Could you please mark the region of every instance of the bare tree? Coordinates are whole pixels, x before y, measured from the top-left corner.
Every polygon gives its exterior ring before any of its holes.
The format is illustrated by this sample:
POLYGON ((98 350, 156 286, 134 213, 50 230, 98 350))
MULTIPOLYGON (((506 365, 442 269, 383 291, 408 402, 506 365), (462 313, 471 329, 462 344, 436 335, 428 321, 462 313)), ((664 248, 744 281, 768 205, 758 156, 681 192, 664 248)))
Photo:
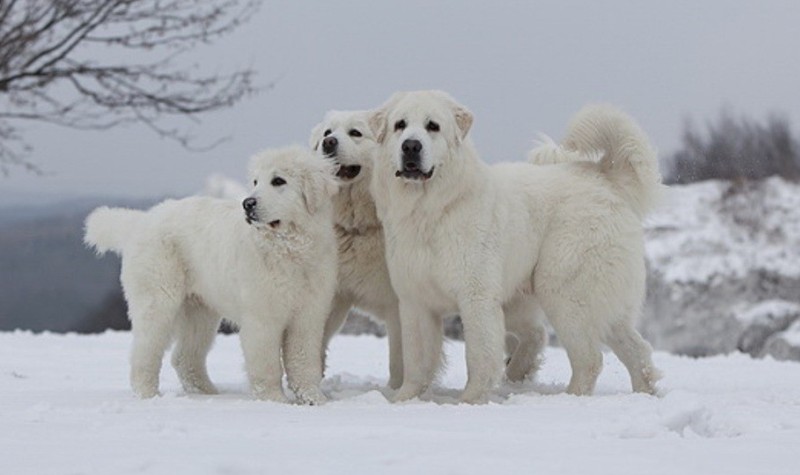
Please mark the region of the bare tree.
POLYGON ((164 126, 165 116, 179 116, 193 121, 196 114, 228 107, 255 90, 252 70, 246 69, 223 74, 202 72, 197 65, 187 66, 184 53, 230 32, 256 12, 262 0, 0 0, 0 171, 7 175, 13 166, 40 173, 39 168, 28 160, 29 144, 25 142, 20 126, 26 121, 38 121, 79 129, 105 129, 129 122, 142 122, 160 136, 175 139, 185 146, 192 145, 189 135, 177 128, 164 126), (178 56, 182 64, 176 65, 178 56))

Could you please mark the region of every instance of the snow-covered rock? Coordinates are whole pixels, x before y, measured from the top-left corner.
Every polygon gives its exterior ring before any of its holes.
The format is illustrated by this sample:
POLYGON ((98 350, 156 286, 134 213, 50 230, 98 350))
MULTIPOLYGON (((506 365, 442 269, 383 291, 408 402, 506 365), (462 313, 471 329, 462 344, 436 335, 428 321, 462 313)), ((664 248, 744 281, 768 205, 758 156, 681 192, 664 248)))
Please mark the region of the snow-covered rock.
POLYGON ((656 348, 679 353, 700 356, 741 350, 756 356, 770 355, 776 358, 800 359, 800 341, 780 336, 800 317, 800 185, 776 178, 745 183, 714 181, 672 187, 666 205, 646 221, 648 274, 648 296, 642 326, 644 333, 656 348))

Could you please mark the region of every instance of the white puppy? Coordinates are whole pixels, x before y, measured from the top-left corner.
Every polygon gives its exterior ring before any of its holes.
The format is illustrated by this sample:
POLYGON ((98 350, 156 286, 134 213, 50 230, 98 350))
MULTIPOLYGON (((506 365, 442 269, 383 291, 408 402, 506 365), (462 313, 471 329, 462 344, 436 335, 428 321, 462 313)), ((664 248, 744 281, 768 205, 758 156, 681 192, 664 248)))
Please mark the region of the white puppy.
POLYGON ((336 247, 330 199, 338 189, 329 165, 300 147, 263 152, 251 159, 251 175, 254 185, 253 194, 242 202, 199 197, 165 201, 147 211, 100 207, 87 217, 85 242, 101 253, 111 250, 122 255, 121 280, 128 303, 133 335, 131 363, 131 386, 142 399, 157 395, 162 356, 174 338, 178 341, 171 360, 186 392, 216 393, 206 369, 206 356, 214 339, 221 316, 238 323, 249 381, 256 397, 283 402, 281 350, 289 385, 300 403, 317 404, 326 400, 319 387, 322 376, 322 343, 324 327, 336 285, 336 247))
POLYGON ((525 321, 530 312, 519 311, 535 294, 569 356, 573 372, 567 391, 573 394, 591 394, 602 367, 601 343, 608 344, 630 371, 633 390, 652 393, 658 374, 651 361, 651 349, 633 327, 642 306, 645 276, 641 219, 654 203, 661 185, 655 155, 642 132, 626 115, 610 107, 591 107, 578 114, 564 148, 603 153, 601 161, 534 166, 528 163, 507 163, 490 166, 480 160, 467 134, 474 120, 470 112, 443 92, 431 91, 396 94, 370 117, 370 126, 382 147, 375 167, 372 189, 386 236, 388 265, 394 289, 399 297, 403 341, 405 352, 403 385, 395 396, 396 401, 416 397, 432 382, 442 345, 440 316, 459 311, 464 324, 468 381, 461 400, 482 403, 499 377, 503 359, 503 313, 512 313, 511 321, 525 321))
POLYGON ((374 202, 370 194, 369 187, 377 144, 367 123, 368 111, 330 111, 311 132, 310 145, 320 156, 330 160, 335 166, 335 172, 340 181, 339 191, 333 199, 335 229, 339 245, 339 276, 338 287, 325 333, 325 346, 341 327, 350 309, 356 307, 385 322, 389 341, 390 369, 389 387, 396 389, 402 384, 403 368, 401 334, 397 298, 391 286, 386 262, 383 230, 377 217, 374 202))

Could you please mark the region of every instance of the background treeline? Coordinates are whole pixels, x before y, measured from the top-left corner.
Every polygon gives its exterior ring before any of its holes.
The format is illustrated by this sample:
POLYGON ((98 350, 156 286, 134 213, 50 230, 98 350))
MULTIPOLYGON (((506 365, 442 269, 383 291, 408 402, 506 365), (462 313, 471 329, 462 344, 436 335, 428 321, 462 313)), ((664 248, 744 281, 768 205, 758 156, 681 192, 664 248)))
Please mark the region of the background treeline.
POLYGON ((680 149, 666 160, 667 171, 664 181, 670 184, 682 184, 713 179, 720 179, 737 181, 761 179, 772 176, 778 176, 795 181, 800 179, 800 144, 793 134, 788 119, 778 115, 772 115, 764 123, 747 118, 734 116, 730 111, 724 110, 715 121, 707 123, 705 129, 699 129, 690 121, 686 120, 680 149))

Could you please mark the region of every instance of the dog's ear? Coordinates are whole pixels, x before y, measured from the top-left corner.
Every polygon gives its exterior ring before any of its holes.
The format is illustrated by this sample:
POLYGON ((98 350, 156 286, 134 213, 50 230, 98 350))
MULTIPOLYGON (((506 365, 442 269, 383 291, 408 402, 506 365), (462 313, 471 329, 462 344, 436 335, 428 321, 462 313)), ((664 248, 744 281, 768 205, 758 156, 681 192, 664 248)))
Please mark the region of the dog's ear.
POLYGON ((381 108, 373 111, 368 114, 367 123, 377 143, 382 144, 386 137, 388 127, 386 122, 387 110, 383 106, 381 108))
POLYGON ((309 145, 312 150, 317 151, 319 147, 323 137, 323 133, 324 123, 319 123, 312 129, 309 140, 309 145))
POLYGON ((388 131, 388 115, 394 108, 399 101, 408 94, 405 92, 396 92, 379 108, 369 113, 368 114, 367 122, 377 143, 381 144, 385 141, 388 131))
POLYGON ((458 104, 453 104, 453 112, 455 120, 460 132, 460 140, 464 140, 471 127, 473 123, 474 118, 472 113, 467 109, 463 106, 458 104))
POLYGON ((324 161, 320 161, 317 166, 312 167, 304 171, 301 176, 301 189, 302 195, 307 212, 311 215, 316 214, 325 203, 330 201, 333 196, 338 192, 339 187, 339 183, 335 177, 332 165, 324 161))

